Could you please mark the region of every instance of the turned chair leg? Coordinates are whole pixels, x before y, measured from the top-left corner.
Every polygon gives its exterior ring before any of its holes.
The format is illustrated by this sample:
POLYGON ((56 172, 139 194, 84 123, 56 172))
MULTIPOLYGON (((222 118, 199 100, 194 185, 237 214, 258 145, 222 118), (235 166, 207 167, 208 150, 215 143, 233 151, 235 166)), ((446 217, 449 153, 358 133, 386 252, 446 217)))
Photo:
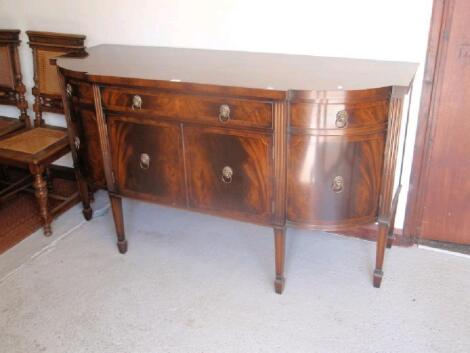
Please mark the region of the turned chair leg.
POLYGON ((7 166, 0 166, 0 178, 4 180, 5 181, 9 181, 10 179, 9 171, 7 166))
POLYGON ((375 288, 380 288, 383 275, 383 267, 385 251, 386 246, 388 237, 388 228, 387 224, 379 223, 379 232, 377 241, 376 256, 376 266, 374 271, 373 280, 373 284, 375 288))
POLYGON ((284 289, 285 279, 284 275, 285 255, 285 238, 286 228, 274 228, 275 252, 275 264, 276 278, 274 284, 275 292, 281 295, 284 289))
POLYGON ((127 252, 128 245, 126 238, 125 240, 124 224, 122 208, 122 201, 121 197, 114 195, 110 193, 109 196, 110 199, 112 212, 116 229, 117 239, 118 239, 117 244, 120 253, 123 254, 127 252))
POLYGON ((45 170, 45 177, 47 185, 47 188, 50 193, 53 189, 53 176, 51 171, 49 167, 48 166, 45 170))
POLYGON ((51 216, 48 207, 48 193, 47 184, 43 177, 43 168, 35 167, 30 168, 32 173, 34 176, 34 180, 33 184, 35 191, 35 195, 37 199, 39 207, 40 214, 43 220, 44 226, 44 235, 49 237, 52 233, 51 224, 51 216))

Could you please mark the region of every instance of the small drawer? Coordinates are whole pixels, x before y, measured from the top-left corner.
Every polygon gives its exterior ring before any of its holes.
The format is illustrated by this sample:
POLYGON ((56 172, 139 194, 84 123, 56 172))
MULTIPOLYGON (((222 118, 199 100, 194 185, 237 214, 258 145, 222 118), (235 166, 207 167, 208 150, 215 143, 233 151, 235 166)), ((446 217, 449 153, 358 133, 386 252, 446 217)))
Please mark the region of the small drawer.
POLYGON ((389 104, 389 100, 352 104, 327 104, 319 103, 297 102, 291 103, 290 110, 290 126, 297 128, 326 129, 355 129, 382 126, 387 121, 389 104))
POLYGON ((73 99, 75 104, 93 104, 93 96, 92 85, 83 82, 70 81, 66 83, 65 88, 66 94, 73 99))
POLYGON ((104 88, 102 95, 104 108, 112 111, 141 113, 163 117, 199 123, 204 123, 231 126, 265 128, 272 128, 272 102, 220 97, 181 94, 162 92, 150 93, 146 91, 131 90, 115 88, 104 88))

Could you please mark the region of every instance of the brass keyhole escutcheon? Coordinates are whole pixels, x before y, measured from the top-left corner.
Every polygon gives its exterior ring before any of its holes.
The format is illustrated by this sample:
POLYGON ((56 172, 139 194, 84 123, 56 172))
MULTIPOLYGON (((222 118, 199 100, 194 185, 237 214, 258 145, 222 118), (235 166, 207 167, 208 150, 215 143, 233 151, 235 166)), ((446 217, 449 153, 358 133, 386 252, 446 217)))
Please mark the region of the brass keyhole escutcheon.
POLYGON ((142 153, 140 157, 140 168, 144 170, 145 170, 149 169, 150 161, 150 156, 146 153, 142 153))
POLYGON ((134 95, 132 101, 132 110, 136 110, 136 109, 140 110, 142 107, 142 98, 138 95, 134 95))
POLYGON ((229 184, 232 182, 233 175, 233 171, 231 167, 227 166, 225 166, 222 170, 222 176, 221 178, 224 183, 229 184))
POLYGON ((333 192, 338 193, 342 192, 344 188, 344 178, 341 176, 336 176, 333 180, 331 187, 333 191, 333 192))
POLYGON ((336 119, 335 124, 337 128, 343 128, 347 126, 348 124, 349 117, 347 111, 343 110, 341 111, 339 111, 336 115, 336 119))
POLYGON ((230 109, 229 105, 225 104, 222 104, 219 109, 219 121, 224 122, 228 121, 230 118, 230 109))

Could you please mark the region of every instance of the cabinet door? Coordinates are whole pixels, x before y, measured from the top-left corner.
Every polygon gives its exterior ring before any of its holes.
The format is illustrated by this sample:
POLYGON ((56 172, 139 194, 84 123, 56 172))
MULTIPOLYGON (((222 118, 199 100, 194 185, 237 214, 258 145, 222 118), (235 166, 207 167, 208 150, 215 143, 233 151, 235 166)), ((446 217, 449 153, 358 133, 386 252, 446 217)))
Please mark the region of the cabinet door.
MULTIPOLYGON (((84 173, 83 173, 92 184, 96 187, 105 187, 106 185, 104 173, 102 156, 96 119, 94 111, 83 108, 78 108, 72 115, 81 117, 77 122, 76 130, 78 133, 79 140, 75 140, 80 166, 82 166, 84 173)), ((71 124, 75 124, 73 120, 71 124)))
POLYGON ((184 168, 181 144, 181 131, 179 125, 148 120, 124 117, 110 116, 108 120, 108 125, 113 167, 119 191, 122 195, 144 199, 175 206, 185 206, 184 168))
POLYGON ((190 206, 202 210, 230 217, 262 223, 270 223, 272 215, 272 135, 213 128, 185 127, 184 133, 185 137, 186 157, 188 171, 190 206))
POLYGON ((294 134, 290 136, 288 151, 288 186, 287 217, 290 222, 306 225, 316 228, 329 229, 335 229, 356 224, 374 222, 376 216, 381 183, 381 175, 384 151, 384 133, 373 133, 375 134, 354 136, 349 135, 341 136, 328 136, 301 134, 294 134))

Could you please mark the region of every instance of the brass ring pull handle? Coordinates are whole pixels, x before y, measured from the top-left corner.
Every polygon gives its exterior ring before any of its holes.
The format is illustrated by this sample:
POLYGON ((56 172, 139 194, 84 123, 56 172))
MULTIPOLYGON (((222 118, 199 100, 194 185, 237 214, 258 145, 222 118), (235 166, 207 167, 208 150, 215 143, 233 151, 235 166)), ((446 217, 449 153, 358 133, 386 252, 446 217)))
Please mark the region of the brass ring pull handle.
POLYGON ((233 172, 232 168, 228 166, 225 166, 222 171, 222 175, 221 179, 224 183, 229 184, 232 182, 233 172))
POLYGON ((132 110, 136 110, 136 109, 140 110, 142 107, 142 98, 138 95, 134 95, 132 101, 132 110))
POLYGON ((341 176, 336 176, 333 180, 333 181, 331 185, 332 191, 336 193, 340 193, 343 191, 344 187, 344 178, 341 176))
POLYGON ((230 109, 229 105, 225 104, 222 104, 219 109, 219 121, 224 122, 228 121, 230 118, 230 109))
POLYGON ((150 161, 150 156, 146 153, 142 153, 140 157, 140 168, 144 170, 145 170, 149 169, 150 161))
POLYGON ((71 97, 73 92, 73 91, 72 87, 70 83, 67 83, 66 88, 66 93, 68 97, 71 97))
POLYGON ((348 124, 348 119, 349 119, 347 111, 343 110, 341 111, 339 111, 336 115, 336 119, 335 124, 337 128, 343 128, 347 126, 348 124))
POLYGON ((80 148, 80 144, 81 142, 78 136, 76 136, 74 137, 74 141, 75 149, 78 151, 80 148))

